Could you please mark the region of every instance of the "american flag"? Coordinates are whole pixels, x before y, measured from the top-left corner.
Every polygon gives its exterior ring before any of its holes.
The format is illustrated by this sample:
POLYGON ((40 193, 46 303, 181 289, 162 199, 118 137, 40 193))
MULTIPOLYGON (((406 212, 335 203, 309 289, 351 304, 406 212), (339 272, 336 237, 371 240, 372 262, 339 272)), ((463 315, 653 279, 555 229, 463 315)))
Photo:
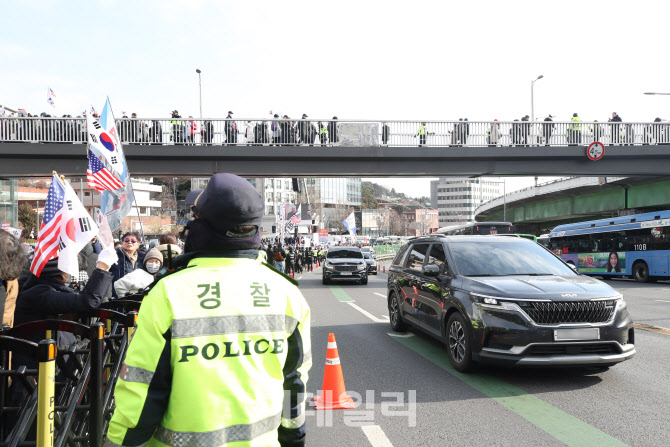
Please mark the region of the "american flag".
POLYGON ((61 224, 64 213, 64 198, 65 192, 54 175, 48 194, 44 210, 43 222, 40 227, 39 236, 37 242, 37 246, 30 269, 32 273, 39 277, 46 263, 58 255, 61 224))
POLYGON ((9 228, 11 226, 10 223, 1 223, 0 226, 0 228, 4 230, 5 229, 9 228))
POLYGON ((88 157, 87 180, 90 187, 98 191, 106 191, 104 190, 114 191, 124 187, 125 185, 112 174, 93 153, 89 149, 88 153, 88 157))
POLYGON ((302 223, 301 222, 301 211, 300 206, 299 204, 294 215, 290 217, 290 221, 294 224, 302 223))

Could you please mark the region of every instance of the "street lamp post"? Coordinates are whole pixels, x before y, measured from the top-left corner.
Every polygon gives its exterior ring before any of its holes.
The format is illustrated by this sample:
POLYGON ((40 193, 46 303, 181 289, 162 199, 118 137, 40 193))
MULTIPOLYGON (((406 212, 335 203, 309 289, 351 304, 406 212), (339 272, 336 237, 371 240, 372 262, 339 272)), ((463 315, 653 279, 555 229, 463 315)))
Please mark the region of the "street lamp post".
POLYGON ((532 145, 535 145, 536 141, 535 134, 535 127, 534 106, 534 93, 533 89, 535 82, 543 78, 543 75, 539 75, 531 84, 531 119, 532 133, 531 131, 532 137, 532 145))
POLYGON ((650 92, 646 92, 643 94, 648 95, 666 95, 670 96, 670 93, 666 93, 650 92))
POLYGON ((199 80, 199 98, 200 120, 202 120, 202 95, 201 76, 201 71, 200 69, 196 69, 196 73, 198 74, 199 80))

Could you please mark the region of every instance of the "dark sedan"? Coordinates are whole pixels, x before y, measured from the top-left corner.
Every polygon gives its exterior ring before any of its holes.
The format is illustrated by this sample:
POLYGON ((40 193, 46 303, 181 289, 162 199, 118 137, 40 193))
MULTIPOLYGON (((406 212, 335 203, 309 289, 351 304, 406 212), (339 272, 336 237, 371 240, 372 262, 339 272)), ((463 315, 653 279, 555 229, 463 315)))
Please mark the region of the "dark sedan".
POLYGON ((468 371, 477 363, 501 363, 523 366, 591 365, 608 367, 633 357, 635 353, 633 324, 622 295, 601 281, 580 275, 544 247, 526 239, 494 236, 430 236, 414 239, 400 249, 390 268, 388 283, 388 304, 392 329, 400 331, 415 327, 444 341, 447 345, 451 363, 458 371, 468 371))

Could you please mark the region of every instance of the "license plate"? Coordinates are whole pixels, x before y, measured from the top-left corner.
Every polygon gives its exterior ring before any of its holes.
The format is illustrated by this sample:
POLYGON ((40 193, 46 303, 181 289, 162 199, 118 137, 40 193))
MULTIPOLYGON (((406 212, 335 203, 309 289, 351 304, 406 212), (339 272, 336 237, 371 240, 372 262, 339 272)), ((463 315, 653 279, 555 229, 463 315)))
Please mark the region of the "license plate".
POLYGON ((497 235, 498 233, 496 229, 491 229, 490 231, 490 235, 497 235))
POLYGON ((353 274, 350 272, 341 272, 340 274, 343 276, 350 276, 353 274))
POLYGON ((574 329, 558 329, 554 330, 554 341, 564 341, 587 340, 600 340, 599 328, 576 328, 574 329))

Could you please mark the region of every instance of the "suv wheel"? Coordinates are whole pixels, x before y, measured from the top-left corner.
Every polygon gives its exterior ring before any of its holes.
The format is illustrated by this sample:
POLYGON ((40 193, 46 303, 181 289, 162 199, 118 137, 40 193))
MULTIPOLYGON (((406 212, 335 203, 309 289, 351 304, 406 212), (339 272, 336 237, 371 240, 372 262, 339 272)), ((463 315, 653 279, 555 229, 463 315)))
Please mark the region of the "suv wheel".
POLYGON ((360 281, 361 285, 367 285, 368 283, 368 277, 366 277, 360 281))
POLYGON ((396 294, 392 292, 389 302, 389 312, 390 324, 392 329, 397 332, 407 332, 408 326, 404 322, 401 315, 400 310, 400 305, 399 300, 396 294))
POLYGON ((447 348, 449 353, 449 359, 453 367, 460 372, 467 372, 473 369, 474 364, 472 360, 471 339, 471 331, 470 327, 465 321, 459 312, 455 312, 450 317, 447 324, 446 333, 447 348))
POLYGON ((328 285, 329 281, 327 280, 326 279, 324 275, 322 278, 322 284, 324 285, 328 285))
POLYGON ((650 279, 648 265, 643 261, 638 261, 633 267, 633 276, 636 281, 644 283, 649 282, 650 279))

